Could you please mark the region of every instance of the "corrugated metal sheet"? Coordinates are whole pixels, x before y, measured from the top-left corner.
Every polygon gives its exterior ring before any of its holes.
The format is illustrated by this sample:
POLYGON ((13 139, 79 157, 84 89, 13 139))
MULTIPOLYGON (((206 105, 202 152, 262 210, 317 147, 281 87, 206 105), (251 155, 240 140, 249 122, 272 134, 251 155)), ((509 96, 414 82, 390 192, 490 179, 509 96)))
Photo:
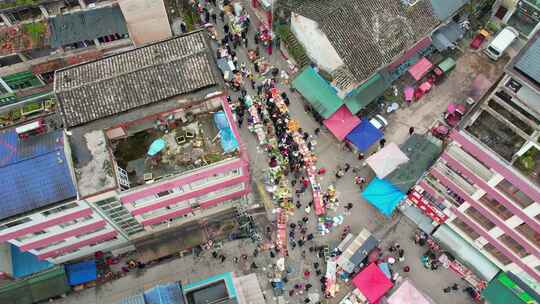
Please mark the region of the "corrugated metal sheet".
POLYGON ((2 194, 2 207, 0 211, 0 220, 5 218, 24 212, 75 197, 76 189, 70 173, 64 150, 63 135, 62 130, 41 135, 33 136, 24 140, 19 140, 14 128, 0 133, 0 190, 2 194))
POLYGON ((431 0, 433 11, 439 20, 443 21, 447 19, 451 16, 455 14, 458 10, 466 4, 470 2, 470 0, 451 0, 453 1, 445 0, 431 0))
POLYGON ((117 34, 123 35, 128 33, 126 23, 123 14, 118 6, 107 7, 96 9, 79 11, 70 14, 60 15, 49 19, 51 34, 51 47, 56 48, 69 44, 87 40, 91 40, 108 35, 117 34))
MULTIPOLYGON (((531 46, 530 46, 516 63, 514 67, 527 76, 537 83, 536 84, 540 86, 540 38, 536 38, 536 41, 532 42, 531 46)), ((540 37, 538 35, 535 37, 540 37)))
POLYGON ((179 283, 168 283, 155 286, 155 287, 144 292, 144 298, 147 304, 180 304, 184 303, 184 297, 181 289, 179 283))
POLYGON ((144 297, 145 296, 141 293, 126 297, 118 302, 116 303, 119 304, 146 304, 144 297))
POLYGON ((49 298, 59 296, 66 293, 70 290, 70 286, 67 283, 67 278, 63 266, 58 266, 56 267, 27 278, 13 282, 10 282, 0 287, 0 303, 30 304, 42 301, 48 300, 49 298))

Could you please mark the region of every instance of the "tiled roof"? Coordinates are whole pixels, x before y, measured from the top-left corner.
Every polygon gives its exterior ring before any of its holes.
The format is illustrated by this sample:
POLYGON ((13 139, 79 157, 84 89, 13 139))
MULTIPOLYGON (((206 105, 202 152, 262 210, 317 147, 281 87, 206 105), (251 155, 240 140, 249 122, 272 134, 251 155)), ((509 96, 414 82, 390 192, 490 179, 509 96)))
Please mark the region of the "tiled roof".
POLYGON ((142 47, 98 60, 57 71, 55 79, 55 91, 60 102, 63 116, 66 126, 71 127, 116 114, 183 94, 190 93, 219 83, 219 75, 215 73, 215 65, 205 32, 199 31, 142 47))
POLYGON ((0 133, 0 189, 2 196, 0 203, 0 219, 2 219, 34 209, 76 197, 76 191, 64 152, 63 131, 52 132, 47 134, 34 136, 24 140, 19 140, 14 128, 0 133))
POLYGON ((294 9, 297 13, 308 18, 313 18, 319 25, 349 69, 358 81, 363 81, 379 69, 389 64, 423 37, 429 34, 439 23, 432 10, 429 0, 420 0, 413 6, 407 7, 399 0, 317 0, 315 1, 308 1, 294 9), (328 4, 325 10, 323 3, 328 4))

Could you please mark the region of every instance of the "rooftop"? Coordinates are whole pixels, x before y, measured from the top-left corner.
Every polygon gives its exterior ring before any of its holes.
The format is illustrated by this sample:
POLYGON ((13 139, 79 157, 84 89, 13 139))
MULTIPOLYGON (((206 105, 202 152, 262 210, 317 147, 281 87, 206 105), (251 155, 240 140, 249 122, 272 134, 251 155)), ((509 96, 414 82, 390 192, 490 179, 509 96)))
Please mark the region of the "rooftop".
POLYGON ((85 10, 57 16, 49 19, 49 24, 51 31, 51 47, 56 48, 78 42, 115 34, 124 35, 128 33, 126 23, 119 6, 113 6, 111 7, 106 7, 89 10, 85 10))
MULTIPOLYGON (((218 136, 220 132, 215 122, 215 113, 203 113, 196 115, 187 114, 182 110, 162 114, 160 118, 140 121, 123 129, 124 134, 117 139, 110 139, 110 147, 116 162, 119 167, 126 170, 131 188, 175 175, 233 157, 237 155, 236 149, 226 152, 218 136)), ((113 136, 114 131, 107 132, 108 136, 113 136)))
POLYGON ((371 1, 363 0, 317 0, 313 1, 305 1, 294 9, 293 11, 317 22, 351 72, 358 81, 364 81, 379 69, 391 63, 406 50, 413 46, 416 42, 430 33, 440 22, 433 11, 429 0, 419 0, 412 6, 407 7, 399 0, 375 0, 371 1))
POLYGON ((40 135, 36 135, 20 140, 14 128, 0 132, 0 187, 2 194, 2 201, 0 205, 0 219, 2 219, 76 197, 76 191, 64 149, 64 137, 62 131, 55 131, 40 135))
POLYGON ((221 82, 205 32, 197 31, 180 36, 93 61, 70 67, 56 72, 55 83, 55 91, 60 102, 62 114, 66 127, 74 127, 140 107, 148 105, 180 95, 191 93, 220 84, 221 82))
MULTIPOLYGON (((537 91, 540 92, 540 30, 530 39, 525 47, 523 47, 516 57, 511 61, 507 68, 512 73, 518 75, 537 91)), ((536 104, 536 108, 540 108, 538 100, 535 100, 536 104)))

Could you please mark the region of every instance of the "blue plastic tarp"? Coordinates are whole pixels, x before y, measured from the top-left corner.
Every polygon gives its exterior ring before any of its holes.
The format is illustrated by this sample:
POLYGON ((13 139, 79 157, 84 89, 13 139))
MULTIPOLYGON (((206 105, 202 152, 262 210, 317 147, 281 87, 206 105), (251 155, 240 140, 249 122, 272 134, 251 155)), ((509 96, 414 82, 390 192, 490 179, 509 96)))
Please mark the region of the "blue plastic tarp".
POLYGON ((389 182, 385 180, 377 178, 374 178, 368 185, 364 191, 362 192, 362 196, 370 203, 378 209, 383 214, 388 217, 392 214, 394 210, 399 203, 405 196, 399 189, 389 182))
POLYGON ((73 264, 69 264, 65 265, 65 269, 67 274, 68 280, 69 285, 74 286, 82 284, 96 280, 97 274, 96 264, 95 260, 88 260, 90 261, 85 261, 73 264))
POLYGON ((216 126, 220 132, 220 139, 221 145, 225 153, 231 152, 237 149, 239 145, 238 142, 233 133, 226 116, 223 111, 218 111, 220 112, 214 113, 214 121, 216 126))
POLYGON ((148 152, 146 153, 150 156, 154 156, 155 155, 165 148, 167 144, 166 141, 160 138, 155 140, 154 140, 150 146, 148 152))
POLYGON ((147 304, 180 304, 184 303, 183 293, 179 284, 177 283, 167 283, 158 285, 144 292, 144 298, 147 304))
POLYGON ((22 252, 15 245, 11 245, 11 258, 13 273, 14 278, 20 278, 37 273, 49 268, 53 267, 54 265, 45 260, 40 260, 33 254, 29 252, 22 252))
POLYGON ((345 138, 352 143, 360 152, 366 152, 369 148, 372 145, 382 138, 384 136, 383 132, 375 127, 370 123, 368 119, 363 119, 360 124, 353 129, 345 138))

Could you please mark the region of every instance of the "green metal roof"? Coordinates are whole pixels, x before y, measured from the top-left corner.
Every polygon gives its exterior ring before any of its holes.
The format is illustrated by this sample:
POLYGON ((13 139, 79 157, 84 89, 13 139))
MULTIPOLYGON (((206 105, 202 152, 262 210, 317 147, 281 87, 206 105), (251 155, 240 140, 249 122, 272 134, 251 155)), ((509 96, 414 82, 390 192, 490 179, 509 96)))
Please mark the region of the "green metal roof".
POLYGON ((48 300, 49 298, 59 296, 66 293, 70 290, 70 286, 67 283, 67 279, 64 268, 63 266, 58 266, 21 280, 10 282, 0 287, 0 303, 32 304, 33 303, 48 300))
POLYGON ((505 273, 501 273, 491 281, 481 294, 490 304, 523 304, 536 303, 532 297, 521 289, 517 287, 517 284, 512 281, 505 273))
POLYGON ((380 96, 381 96, 388 87, 388 85, 385 81, 383 77, 378 73, 377 73, 352 92, 351 96, 345 98, 344 102, 348 109, 354 114, 358 113, 358 112, 380 96))
POLYGON ((331 87, 329 83, 320 76, 312 67, 308 67, 303 71, 293 80, 292 85, 295 89, 301 93, 304 97, 321 116, 326 119, 332 115, 344 103, 337 95, 335 89, 331 87))
POLYGON ((409 159, 407 163, 400 165, 398 168, 385 178, 404 193, 406 193, 431 166, 442 152, 442 143, 433 137, 429 137, 416 134, 411 135, 405 143, 400 146, 400 149, 406 154, 409 159))

